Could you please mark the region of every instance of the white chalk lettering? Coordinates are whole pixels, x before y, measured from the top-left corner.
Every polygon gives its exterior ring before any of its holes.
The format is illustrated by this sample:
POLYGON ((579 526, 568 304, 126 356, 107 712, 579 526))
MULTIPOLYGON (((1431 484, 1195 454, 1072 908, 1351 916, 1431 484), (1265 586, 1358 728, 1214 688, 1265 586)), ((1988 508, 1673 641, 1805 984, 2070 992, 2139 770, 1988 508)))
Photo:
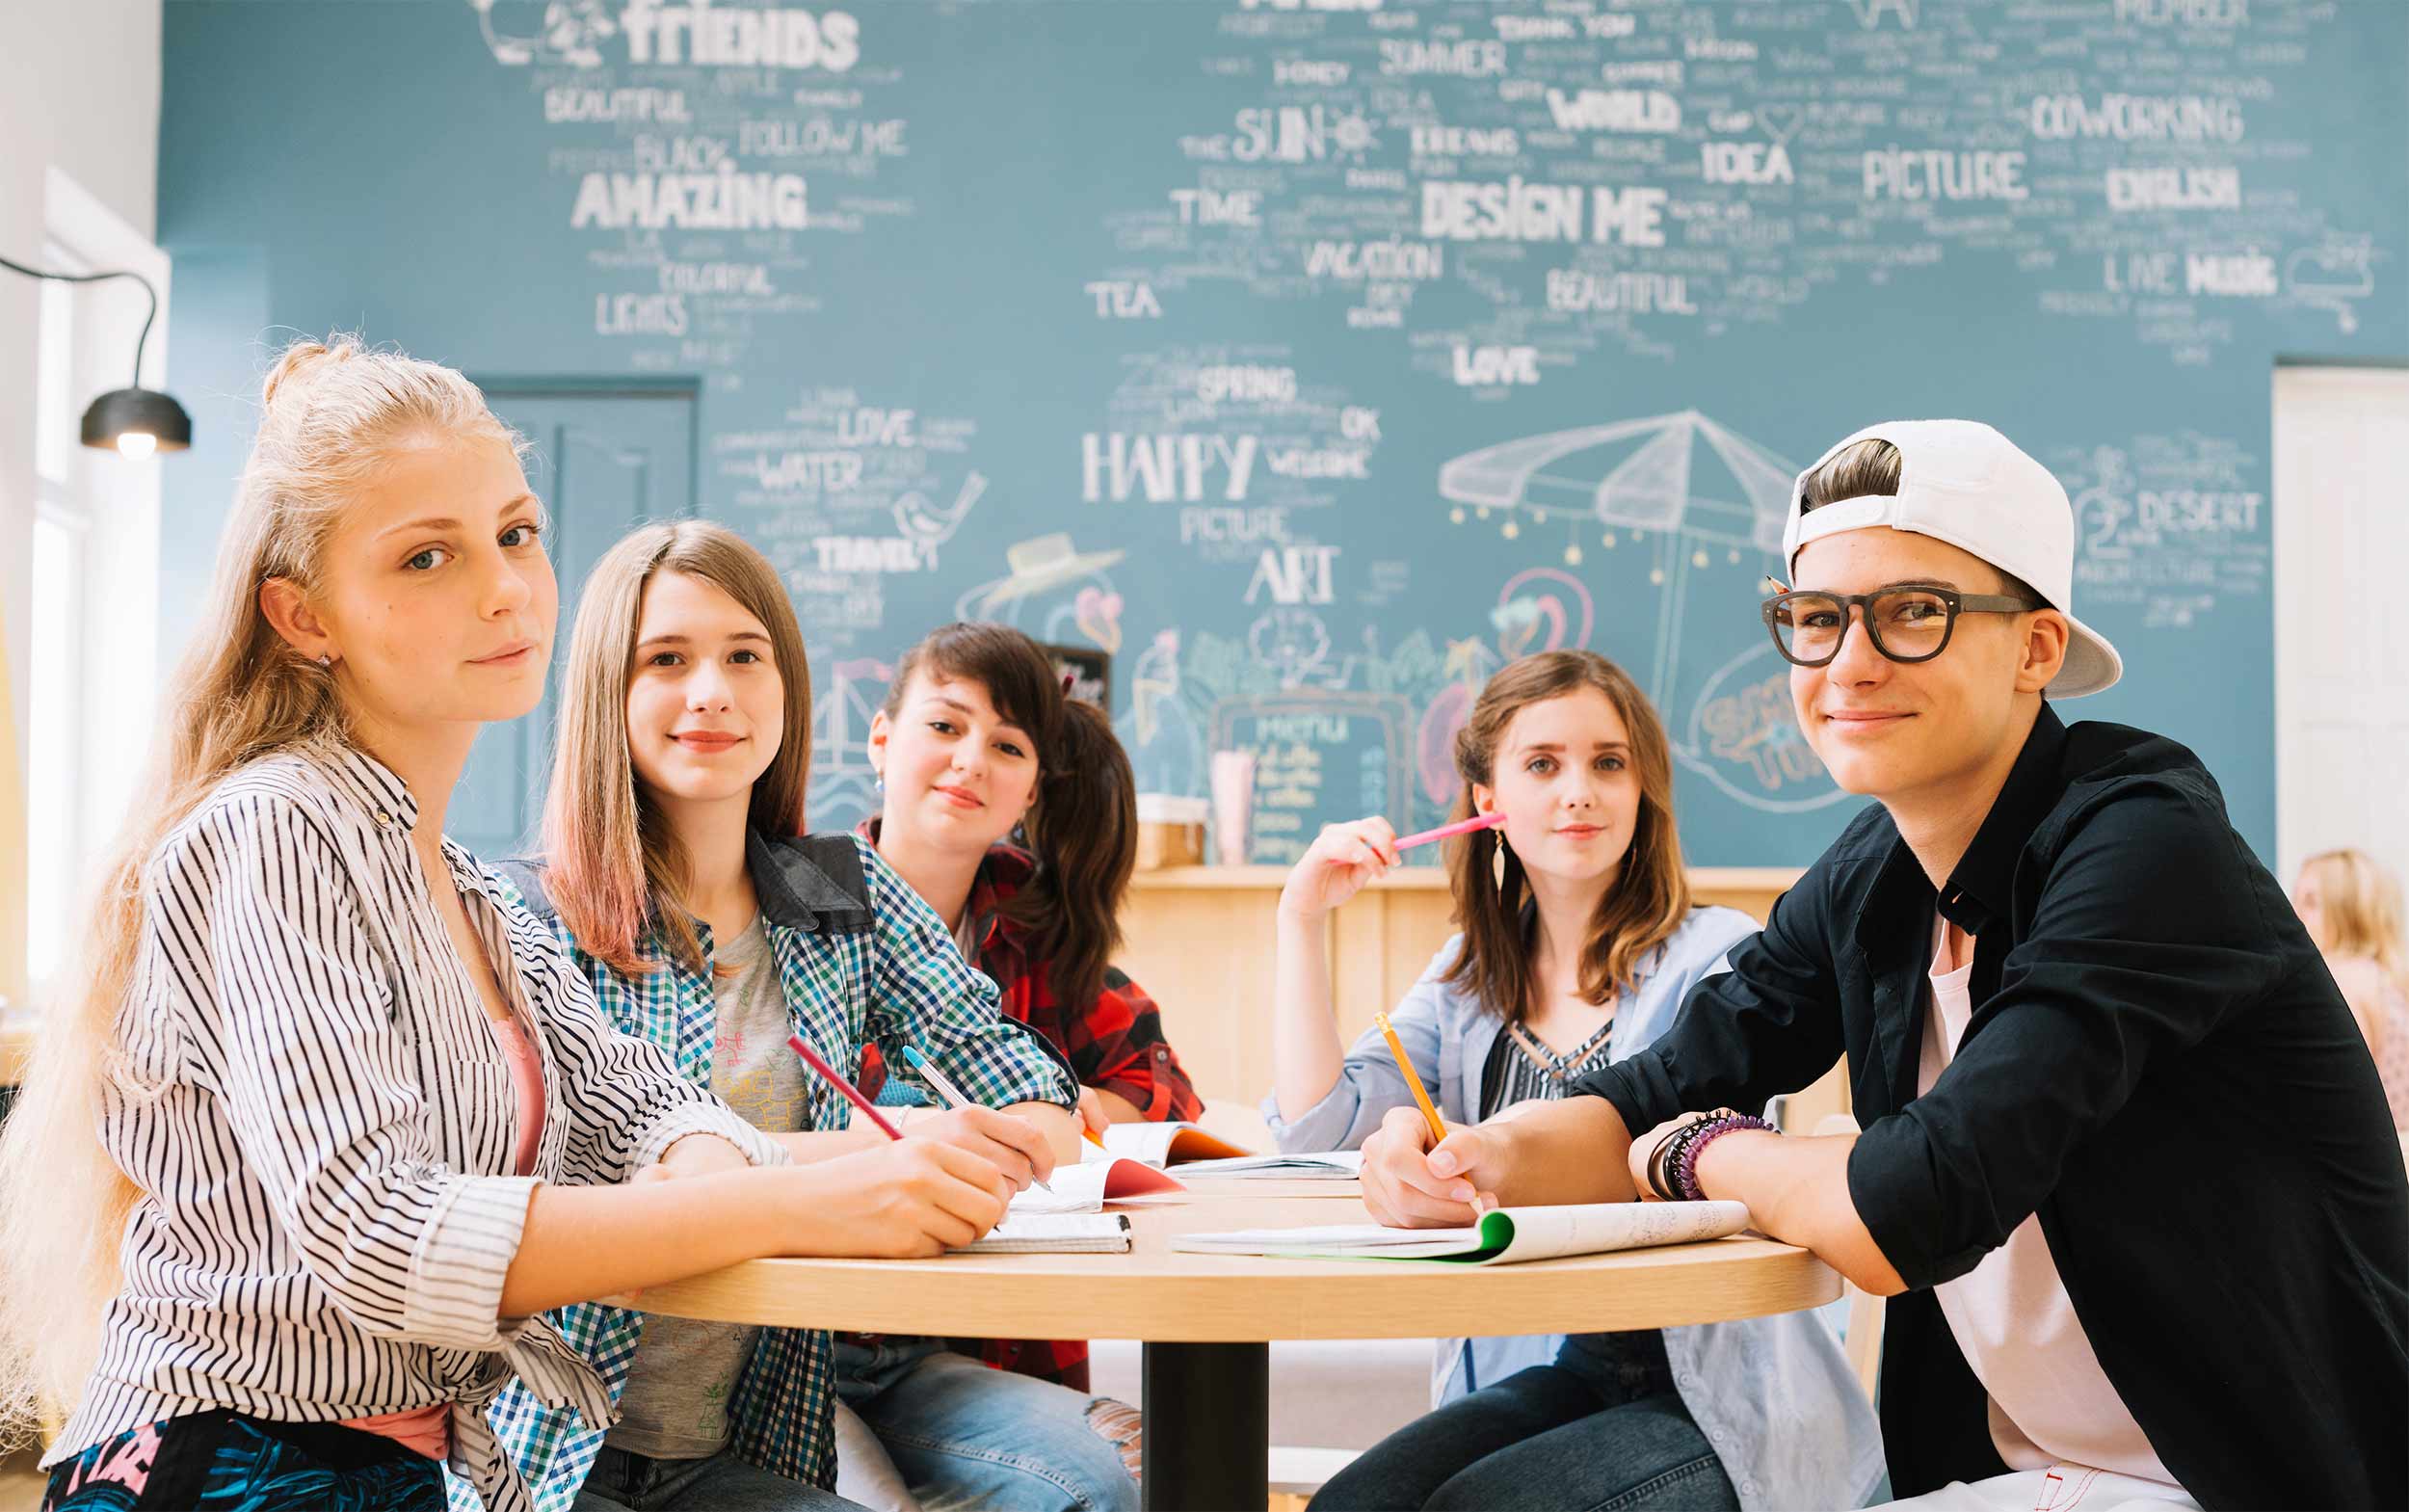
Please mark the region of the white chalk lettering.
POLYGON ((1509 385, 1537 385, 1541 380, 1536 347, 1488 345, 1473 347, 1458 345, 1453 349, 1453 379, 1461 386, 1492 386, 1509 385))
POLYGON ((1141 281, 1099 280, 1086 283, 1082 289, 1096 301, 1096 313, 1100 318, 1160 318, 1163 311, 1149 284, 1141 281))
POLYGON ((711 295, 735 295, 762 298, 774 297, 778 291, 767 267, 761 264, 664 262, 658 269, 659 287, 662 293, 711 295))
POLYGON ((1380 71, 1386 75, 1429 75, 1488 78, 1505 73, 1506 46, 1498 41, 1439 41, 1381 40, 1378 44, 1381 61, 1380 71))
POLYGON ((543 91, 544 119, 549 123, 615 122, 620 121, 686 124, 691 120, 683 91, 648 88, 630 88, 607 90, 562 87, 543 91))
POLYGON ((814 541, 820 570, 834 572, 901 573, 918 571, 925 566, 919 544, 901 538, 819 537, 814 541))
POLYGON ((1458 241, 1495 240, 1535 242, 1581 240, 1582 194, 1578 186, 1524 182, 1518 174, 1502 182, 1425 181, 1422 186, 1421 235, 1458 241))
POLYGON ((588 172, 582 178, 572 213, 572 228, 679 228, 737 230, 804 229, 808 224, 805 177, 796 173, 737 172, 729 163, 714 173, 655 173, 588 172))
POLYGON ((1262 550, 1243 600, 1250 605, 1257 602, 1259 595, 1267 590, 1273 602, 1281 604, 1328 604, 1334 601, 1333 565, 1340 548, 1327 545, 1291 545, 1262 550))
POLYGON ((1169 191, 1169 197, 1178 210, 1179 224, 1204 225, 1224 225, 1248 227, 1260 226, 1260 192, 1252 190, 1223 192, 1207 189, 1176 189, 1169 191))
POLYGON ((1351 76, 1351 66, 1343 62, 1316 60, 1276 60, 1274 64, 1274 83, 1283 86, 1334 87, 1345 85, 1351 76))
POLYGON ((859 20, 846 12, 711 7, 709 0, 666 7, 644 0, 623 9, 620 20, 632 63, 738 67, 819 68, 837 73, 851 69, 860 59, 859 20))
POLYGON ((1523 17, 1501 16, 1493 19, 1493 25, 1499 40, 1509 42, 1525 42, 1550 40, 1575 40, 1579 37, 1572 18, 1561 16, 1523 17))
POLYGON ((1254 544, 1259 542, 1284 544, 1288 541, 1287 509, 1276 507, 1240 508, 1202 506, 1180 509, 1180 538, 1183 544, 1200 542, 1254 544))
POLYGON ((1411 150, 1416 156, 1475 157, 1513 157, 1521 151, 1518 133, 1512 128, 1470 128, 1441 126, 1414 126, 1411 131, 1411 150))
POLYGON ((1684 56, 1692 60, 1717 62, 1749 62, 1759 59, 1758 45, 1750 40, 1690 37, 1684 39, 1684 56))
POLYGON ((1269 453, 1266 459, 1268 469, 1276 476, 1308 480, 1368 479, 1368 451, 1356 447, 1319 449, 1288 448, 1269 453))
POLYGON ((2171 210, 2240 210, 2241 193, 2237 167, 2171 168, 2106 170, 2106 197, 2110 210, 2122 212, 2171 210))
POLYGON ((1681 127, 1681 109, 1676 97, 1657 90, 1579 90, 1570 96, 1550 87, 1545 94, 1553 124, 1560 130, 1665 134, 1677 133, 1681 127))
POLYGON ((2280 292, 2277 264, 2271 256, 2253 251, 2235 253, 2191 253, 2185 255, 2185 289, 2188 294, 2220 297, 2271 297, 2280 292))
POLYGON ((1253 365, 1216 365, 1198 368, 1195 386, 1199 398, 1213 404, 1225 402, 1287 403, 1295 401, 1299 387, 1294 368, 1253 365))
POLYGON ((1685 276, 1637 272, 1595 273, 1581 270, 1550 269, 1546 276, 1547 305, 1551 311, 1647 313, 1696 315, 1699 310, 1688 295, 1685 276))
POLYGON ((1601 81, 1606 85, 1652 84, 1669 88, 1681 88, 1684 81, 1684 65, 1679 60, 1612 62, 1602 64, 1600 70, 1601 81))
POLYGON ((889 410, 878 407, 857 407, 850 411, 837 415, 836 439, 839 445, 851 447, 915 447, 915 411, 912 409, 889 410))
POLYGON ((1938 149, 1904 149, 1893 146, 1863 153, 1863 191, 1866 199, 2024 200, 2030 191, 2022 181, 2026 155, 2022 151, 1976 151, 1953 152, 1938 149))
POLYGON ((1443 277, 1445 248, 1440 244, 1392 240, 1368 242, 1315 241, 1307 248, 1306 273, 1310 278, 1352 282, 1367 279, 1425 281, 1443 277))
POLYGON ((763 488, 777 491, 844 491, 858 486, 863 473, 863 461, 858 454, 844 451, 788 451, 774 460, 765 453, 756 454, 754 469, 763 488))
POLYGON ((684 336, 689 326, 683 300, 678 295, 622 293, 615 295, 596 294, 595 330, 597 335, 649 335, 684 336))
POLYGON ((1113 433, 1087 433, 1081 438, 1083 496, 1087 502, 1123 501, 1138 496, 1154 503, 1204 501, 1208 475, 1220 470, 1222 498, 1232 503, 1245 500, 1259 440, 1253 435, 1208 435, 1192 433, 1162 435, 1113 433))
POLYGON ((1634 187, 1619 192, 1601 185, 1593 191, 1593 239, 1599 243, 1620 242, 1627 246, 1660 247, 1666 244, 1661 225, 1669 193, 1661 188, 1634 187))
POLYGON ((820 117, 804 119, 750 119, 739 121, 739 148, 746 156, 777 158, 807 157, 887 157, 906 155, 906 119, 835 119, 820 117))
POLYGON ((1794 182, 1794 172, 1786 146, 1778 142, 1770 144, 1755 142, 1708 142, 1701 145, 1703 176, 1706 183, 1761 185, 1794 182))
POLYGON ((2096 107, 2079 94, 2035 95, 2028 107, 2029 129, 2042 141, 2106 137, 2121 141, 2239 142, 2246 132, 2239 102, 2230 97, 2137 95, 2104 93, 2096 107))
POLYGON ((1332 152, 1358 156, 1373 143, 1369 122, 1360 113, 1330 111, 1317 105, 1247 108, 1235 112, 1235 133, 1231 155, 1240 162, 1302 163, 1322 160, 1332 152))
POLYGON ((2238 29, 2249 24, 2248 0, 2115 0, 2114 20, 2121 25, 2218 27, 2238 29))

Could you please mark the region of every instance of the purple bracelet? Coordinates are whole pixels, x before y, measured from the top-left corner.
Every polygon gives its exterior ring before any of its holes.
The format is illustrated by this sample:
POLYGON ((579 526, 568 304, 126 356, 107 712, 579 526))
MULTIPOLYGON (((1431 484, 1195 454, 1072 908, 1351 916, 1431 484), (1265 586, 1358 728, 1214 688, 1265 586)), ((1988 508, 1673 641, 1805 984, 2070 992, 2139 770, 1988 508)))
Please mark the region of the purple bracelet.
POLYGON ((1699 1157, 1707 1145, 1725 1133, 1740 1129, 1756 1129, 1778 1133, 1771 1124, 1759 1117, 1728 1113, 1707 1121, 1683 1148, 1673 1176, 1673 1184, 1681 1201, 1705 1201, 1705 1194, 1697 1182, 1696 1170, 1699 1157))

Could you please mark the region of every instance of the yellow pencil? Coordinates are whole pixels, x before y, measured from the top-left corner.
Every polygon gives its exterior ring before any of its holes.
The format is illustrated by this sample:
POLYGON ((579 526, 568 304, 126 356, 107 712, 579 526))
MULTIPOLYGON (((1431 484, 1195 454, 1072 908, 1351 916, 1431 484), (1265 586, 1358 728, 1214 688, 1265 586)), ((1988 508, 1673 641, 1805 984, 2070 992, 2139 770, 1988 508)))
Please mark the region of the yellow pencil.
POLYGON ((1447 1137, 1445 1127, 1425 1088, 1410 1060, 1387 1015, 1379 1012, 1375 1017, 1375 1023, 1385 1038, 1391 1052, 1429 1127, 1434 1142, 1441 1141, 1447 1137))

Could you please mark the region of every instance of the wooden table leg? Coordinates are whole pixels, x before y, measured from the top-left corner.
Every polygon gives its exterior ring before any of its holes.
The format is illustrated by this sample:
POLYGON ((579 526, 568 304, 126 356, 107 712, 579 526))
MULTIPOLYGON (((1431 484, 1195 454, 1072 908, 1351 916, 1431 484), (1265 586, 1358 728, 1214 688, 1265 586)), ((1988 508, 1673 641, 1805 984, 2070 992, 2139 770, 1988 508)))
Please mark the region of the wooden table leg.
POLYGON ((1268 1500, 1268 1346, 1264 1343, 1146 1342, 1142 1358, 1144 1423, 1141 1480, 1143 1503, 1148 1512, 1257 1512, 1268 1500))

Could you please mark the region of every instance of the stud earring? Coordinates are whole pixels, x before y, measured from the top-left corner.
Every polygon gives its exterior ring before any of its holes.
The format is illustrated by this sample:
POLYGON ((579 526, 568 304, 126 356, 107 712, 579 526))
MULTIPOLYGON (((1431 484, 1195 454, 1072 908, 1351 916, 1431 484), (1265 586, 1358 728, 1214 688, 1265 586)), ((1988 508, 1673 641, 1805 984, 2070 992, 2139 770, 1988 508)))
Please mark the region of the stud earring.
POLYGON ((331 654, 321 653, 316 659, 318 665, 323 669, 331 669, 331 654))

